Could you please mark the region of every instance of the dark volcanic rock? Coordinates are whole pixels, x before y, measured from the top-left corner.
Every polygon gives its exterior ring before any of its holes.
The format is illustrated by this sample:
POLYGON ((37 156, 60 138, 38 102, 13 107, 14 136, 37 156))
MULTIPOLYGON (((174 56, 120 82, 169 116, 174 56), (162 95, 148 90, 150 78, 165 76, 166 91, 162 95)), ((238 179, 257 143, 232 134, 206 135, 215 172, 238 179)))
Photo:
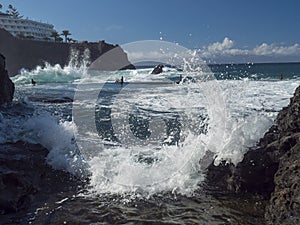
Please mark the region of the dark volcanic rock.
POLYGON ((268 224, 300 224, 300 188, 299 184, 300 178, 300 109, 300 87, 298 87, 290 101, 290 104, 279 113, 274 124, 259 142, 257 146, 254 150, 250 150, 244 155, 244 159, 236 167, 231 164, 225 166, 222 164, 219 166, 209 165, 207 173, 207 181, 209 185, 215 185, 222 189, 238 193, 250 193, 263 195, 265 198, 270 199, 265 216, 268 224))
POLYGON ((0 52, 0 105, 5 103, 9 103, 12 102, 15 88, 14 84, 9 77, 9 76, 5 68, 5 58, 0 52))
POLYGON ((14 144, 1 144, 0 147, 0 208, 1 214, 15 212, 28 207, 31 199, 38 189, 38 184, 45 171, 45 156, 49 153, 46 149, 39 145, 28 144, 21 142, 14 144))
POLYGON ((160 64, 158 65, 152 70, 151 74, 159 74, 163 72, 164 65, 160 64))
POLYGON ((275 190, 272 194, 271 199, 267 207, 265 216, 268 224, 300 224, 300 165, 300 142, 299 140, 300 134, 299 132, 297 136, 298 140, 298 143, 293 147, 280 159, 279 168, 275 175, 274 181, 275 183, 275 190))
MULTIPOLYGON (((62 193, 72 191, 71 195, 76 193, 77 189, 81 184, 79 180, 66 172, 54 170, 45 162, 45 158, 48 154, 48 150, 38 144, 31 144, 20 141, 16 143, 12 143, 0 144, 0 215, 8 215, 2 219, 10 221, 11 214, 14 219, 17 213, 26 212, 31 207, 35 208, 40 207, 50 199, 61 198, 62 193)), ((13 224, 8 222, 4 224, 13 224)), ((20 217, 24 218, 24 214, 20 217)))

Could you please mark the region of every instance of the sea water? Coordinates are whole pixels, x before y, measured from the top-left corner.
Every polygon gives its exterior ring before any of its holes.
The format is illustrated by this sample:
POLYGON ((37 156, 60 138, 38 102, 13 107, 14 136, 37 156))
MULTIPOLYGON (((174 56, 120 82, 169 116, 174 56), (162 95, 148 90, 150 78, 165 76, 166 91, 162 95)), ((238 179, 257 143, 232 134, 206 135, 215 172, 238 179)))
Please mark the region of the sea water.
MULTIPOLYGON (((46 160, 54 169, 64 170, 84 179, 89 178, 89 186, 84 195, 66 204, 75 210, 76 207, 89 208, 88 214, 96 211, 97 216, 93 219, 84 219, 90 223, 102 220, 109 223, 103 212, 120 219, 111 219, 112 222, 129 224, 139 221, 144 221, 175 223, 189 223, 218 224, 225 221, 230 221, 230 212, 224 212, 222 206, 208 195, 201 194, 201 184, 204 179, 205 168, 212 162, 218 164, 222 159, 235 164, 241 161, 245 152, 255 145, 272 124, 279 111, 289 103, 289 99, 300 82, 300 64, 261 64, 215 65, 209 66, 216 78, 203 80, 204 75, 197 71, 192 73, 166 68, 163 73, 155 76, 151 74, 151 68, 110 72, 98 71, 89 71, 85 65, 71 65, 64 67, 47 65, 43 68, 39 67, 32 71, 23 71, 12 79, 16 85, 16 92, 14 101, 15 109, 8 113, 1 114, 1 143, 22 141, 40 144, 50 150, 46 160), (124 84, 114 83, 123 76, 125 80, 124 84), (38 84, 32 87, 31 78, 38 84), (284 80, 278 79, 282 73, 284 80)), ((52 223, 63 221, 63 217, 75 217, 79 220, 78 216, 65 212, 53 219, 52 223)))

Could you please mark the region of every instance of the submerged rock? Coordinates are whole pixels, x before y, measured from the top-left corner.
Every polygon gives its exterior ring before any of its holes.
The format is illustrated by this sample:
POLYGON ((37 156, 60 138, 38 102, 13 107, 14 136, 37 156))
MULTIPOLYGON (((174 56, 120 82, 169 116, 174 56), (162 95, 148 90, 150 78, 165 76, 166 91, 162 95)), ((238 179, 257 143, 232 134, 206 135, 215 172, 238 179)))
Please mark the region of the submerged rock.
POLYGON ((7 72, 5 68, 6 64, 5 63, 5 58, 0 52, 0 105, 5 104, 3 103, 8 103, 12 102, 15 88, 14 84, 9 77, 7 72))
POLYGON ((300 178, 299 174, 300 164, 300 87, 298 87, 290 101, 290 104, 281 111, 276 118, 275 123, 264 136, 253 150, 249 150, 244 156, 243 160, 236 165, 223 163, 218 166, 210 165, 207 171, 207 183, 212 186, 212 184, 224 190, 236 193, 249 193, 261 195, 270 200, 265 213, 266 222, 269 224, 300 224, 300 188, 299 184, 300 178))

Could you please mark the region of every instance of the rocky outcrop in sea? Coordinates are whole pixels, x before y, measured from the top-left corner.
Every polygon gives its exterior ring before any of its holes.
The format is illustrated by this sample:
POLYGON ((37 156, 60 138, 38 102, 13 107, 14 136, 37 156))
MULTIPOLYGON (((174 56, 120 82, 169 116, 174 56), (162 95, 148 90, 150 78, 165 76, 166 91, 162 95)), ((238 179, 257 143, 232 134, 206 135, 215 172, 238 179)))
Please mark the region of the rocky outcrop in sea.
POLYGON ((300 87, 298 87, 288 106, 282 109, 276 119, 274 124, 259 142, 256 147, 248 151, 244 156, 243 160, 235 166, 224 162, 218 166, 210 165, 207 171, 207 182, 209 186, 214 186, 230 193, 260 195, 264 197, 268 202, 265 211, 266 224, 300 224, 300 187, 299 183, 300 179, 299 173, 300 165, 300 87))
POLYGON ((0 53, 0 105, 4 104, 5 103, 10 103, 12 102, 15 88, 14 84, 9 77, 6 67, 5 57, 0 53))

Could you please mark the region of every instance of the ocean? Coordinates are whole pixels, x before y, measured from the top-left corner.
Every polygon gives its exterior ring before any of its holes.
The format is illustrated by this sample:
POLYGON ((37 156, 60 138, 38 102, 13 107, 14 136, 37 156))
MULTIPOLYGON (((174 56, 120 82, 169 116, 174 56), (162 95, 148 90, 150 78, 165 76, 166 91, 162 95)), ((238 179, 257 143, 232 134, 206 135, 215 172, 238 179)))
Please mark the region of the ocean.
MULTIPOLYGON (((89 70, 85 63, 78 66, 70 65, 64 67, 47 65, 31 71, 23 71, 12 79, 17 87, 12 108, 1 113, 0 143, 8 143, 20 140, 31 143, 38 143, 48 149, 47 163, 55 169, 67 171, 87 182, 86 186, 77 192, 65 192, 49 198, 44 206, 29 212, 21 219, 31 224, 262 224, 263 216, 258 209, 246 210, 248 203, 263 208, 263 201, 243 198, 230 199, 205 189, 205 168, 214 161, 215 165, 223 159, 236 164, 242 160, 243 154, 256 144, 273 123, 279 111, 288 104, 296 88, 300 83, 300 63, 210 65, 204 69, 188 71, 165 67, 163 73, 156 75, 151 74, 152 68, 106 72, 89 70), (123 84, 114 82, 122 77, 125 79, 123 84), (31 85, 31 79, 36 80, 36 85, 31 85)), ((48 184, 58 186, 61 184, 48 184)))

